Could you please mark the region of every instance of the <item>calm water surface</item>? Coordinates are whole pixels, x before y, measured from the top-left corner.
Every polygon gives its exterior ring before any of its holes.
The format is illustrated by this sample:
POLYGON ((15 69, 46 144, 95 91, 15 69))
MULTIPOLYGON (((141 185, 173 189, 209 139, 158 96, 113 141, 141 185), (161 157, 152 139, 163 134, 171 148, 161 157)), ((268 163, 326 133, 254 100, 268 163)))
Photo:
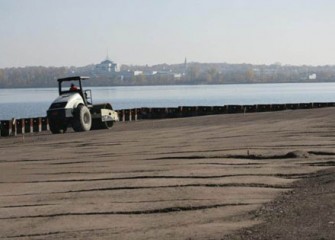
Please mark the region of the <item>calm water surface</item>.
MULTIPOLYGON (((93 103, 100 103, 107 102, 112 103, 114 109, 149 107, 167 107, 190 106, 219 106, 231 104, 255 104, 317 102, 335 102, 335 83, 305 83, 301 84, 291 83, 289 84, 256 84, 210 85, 154 86, 109 87, 92 87, 93 103)), ((55 88, 43 88, 35 89, 31 88, 29 89, 0 89, 0 119, 21 118, 30 117, 45 116, 47 110, 51 103, 58 96, 58 90, 55 88)))

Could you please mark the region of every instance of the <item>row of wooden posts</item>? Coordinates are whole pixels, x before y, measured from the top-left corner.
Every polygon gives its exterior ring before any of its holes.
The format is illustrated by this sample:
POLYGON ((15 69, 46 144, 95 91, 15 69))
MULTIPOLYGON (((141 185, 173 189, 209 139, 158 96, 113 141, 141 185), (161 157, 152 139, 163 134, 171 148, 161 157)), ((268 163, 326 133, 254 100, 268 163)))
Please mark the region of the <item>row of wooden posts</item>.
MULTIPOLYGON (((119 116, 120 122, 135 121, 145 119, 156 119, 173 118, 188 117, 208 115, 219 114, 249 113, 258 112, 264 112, 288 110, 317 108, 328 107, 335 107, 335 102, 330 102, 326 103, 303 103, 281 104, 269 104, 247 105, 236 105, 214 106, 182 106, 174 108, 144 108, 128 109, 116 110, 119 116)), ((34 133, 45 131, 49 131, 48 119, 45 117, 39 117, 33 118, 3 120, 0 121, 0 136, 15 136, 19 134, 34 133)))

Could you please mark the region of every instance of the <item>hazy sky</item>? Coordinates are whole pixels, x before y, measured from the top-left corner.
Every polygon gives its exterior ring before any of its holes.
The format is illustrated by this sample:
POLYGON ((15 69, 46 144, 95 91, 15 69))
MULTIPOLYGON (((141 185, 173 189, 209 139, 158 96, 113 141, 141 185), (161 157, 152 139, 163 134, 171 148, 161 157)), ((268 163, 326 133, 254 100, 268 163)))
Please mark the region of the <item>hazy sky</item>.
POLYGON ((182 63, 187 56, 188 61, 266 64, 277 62, 296 65, 306 64, 311 65, 335 65, 335 0, 330 0, 0 0, 0 68, 9 67, 38 66, 83 66, 105 60, 108 48, 110 59, 121 64, 130 64, 149 65, 163 63, 182 63))

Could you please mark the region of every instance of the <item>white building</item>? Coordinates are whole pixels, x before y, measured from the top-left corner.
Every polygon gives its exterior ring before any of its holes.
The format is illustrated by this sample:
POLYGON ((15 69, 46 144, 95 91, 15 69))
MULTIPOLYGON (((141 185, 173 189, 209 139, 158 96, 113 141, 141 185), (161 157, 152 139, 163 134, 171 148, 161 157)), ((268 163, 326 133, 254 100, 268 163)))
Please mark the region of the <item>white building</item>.
POLYGON ((95 71, 99 73, 115 73, 120 71, 118 64, 115 63, 108 58, 108 55, 107 58, 99 64, 98 63, 95 67, 95 71))

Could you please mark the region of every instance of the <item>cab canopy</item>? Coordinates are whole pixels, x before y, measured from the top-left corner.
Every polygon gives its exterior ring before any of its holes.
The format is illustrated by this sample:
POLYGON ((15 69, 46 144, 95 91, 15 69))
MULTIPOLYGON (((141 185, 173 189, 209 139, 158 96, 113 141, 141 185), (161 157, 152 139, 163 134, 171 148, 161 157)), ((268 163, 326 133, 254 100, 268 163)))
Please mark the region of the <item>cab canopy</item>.
POLYGON ((90 78, 86 76, 71 76, 73 77, 60 78, 57 80, 58 82, 69 81, 77 81, 86 80, 90 78))
POLYGON ((78 92, 82 94, 80 95, 83 95, 82 90, 82 80, 86 80, 90 78, 86 76, 71 76, 73 77, 60 78, 56 81, 58 81, 59 95, 61 95, 69 92, 68 87, 69 87, 68 84, 70 83, 64 83, 64 87, 68 89, 64 90, 66 89, 62 89, 62 83, 65 82, 78 82, 74 85, 78 85, 76 86, 79 87, 78 92))

